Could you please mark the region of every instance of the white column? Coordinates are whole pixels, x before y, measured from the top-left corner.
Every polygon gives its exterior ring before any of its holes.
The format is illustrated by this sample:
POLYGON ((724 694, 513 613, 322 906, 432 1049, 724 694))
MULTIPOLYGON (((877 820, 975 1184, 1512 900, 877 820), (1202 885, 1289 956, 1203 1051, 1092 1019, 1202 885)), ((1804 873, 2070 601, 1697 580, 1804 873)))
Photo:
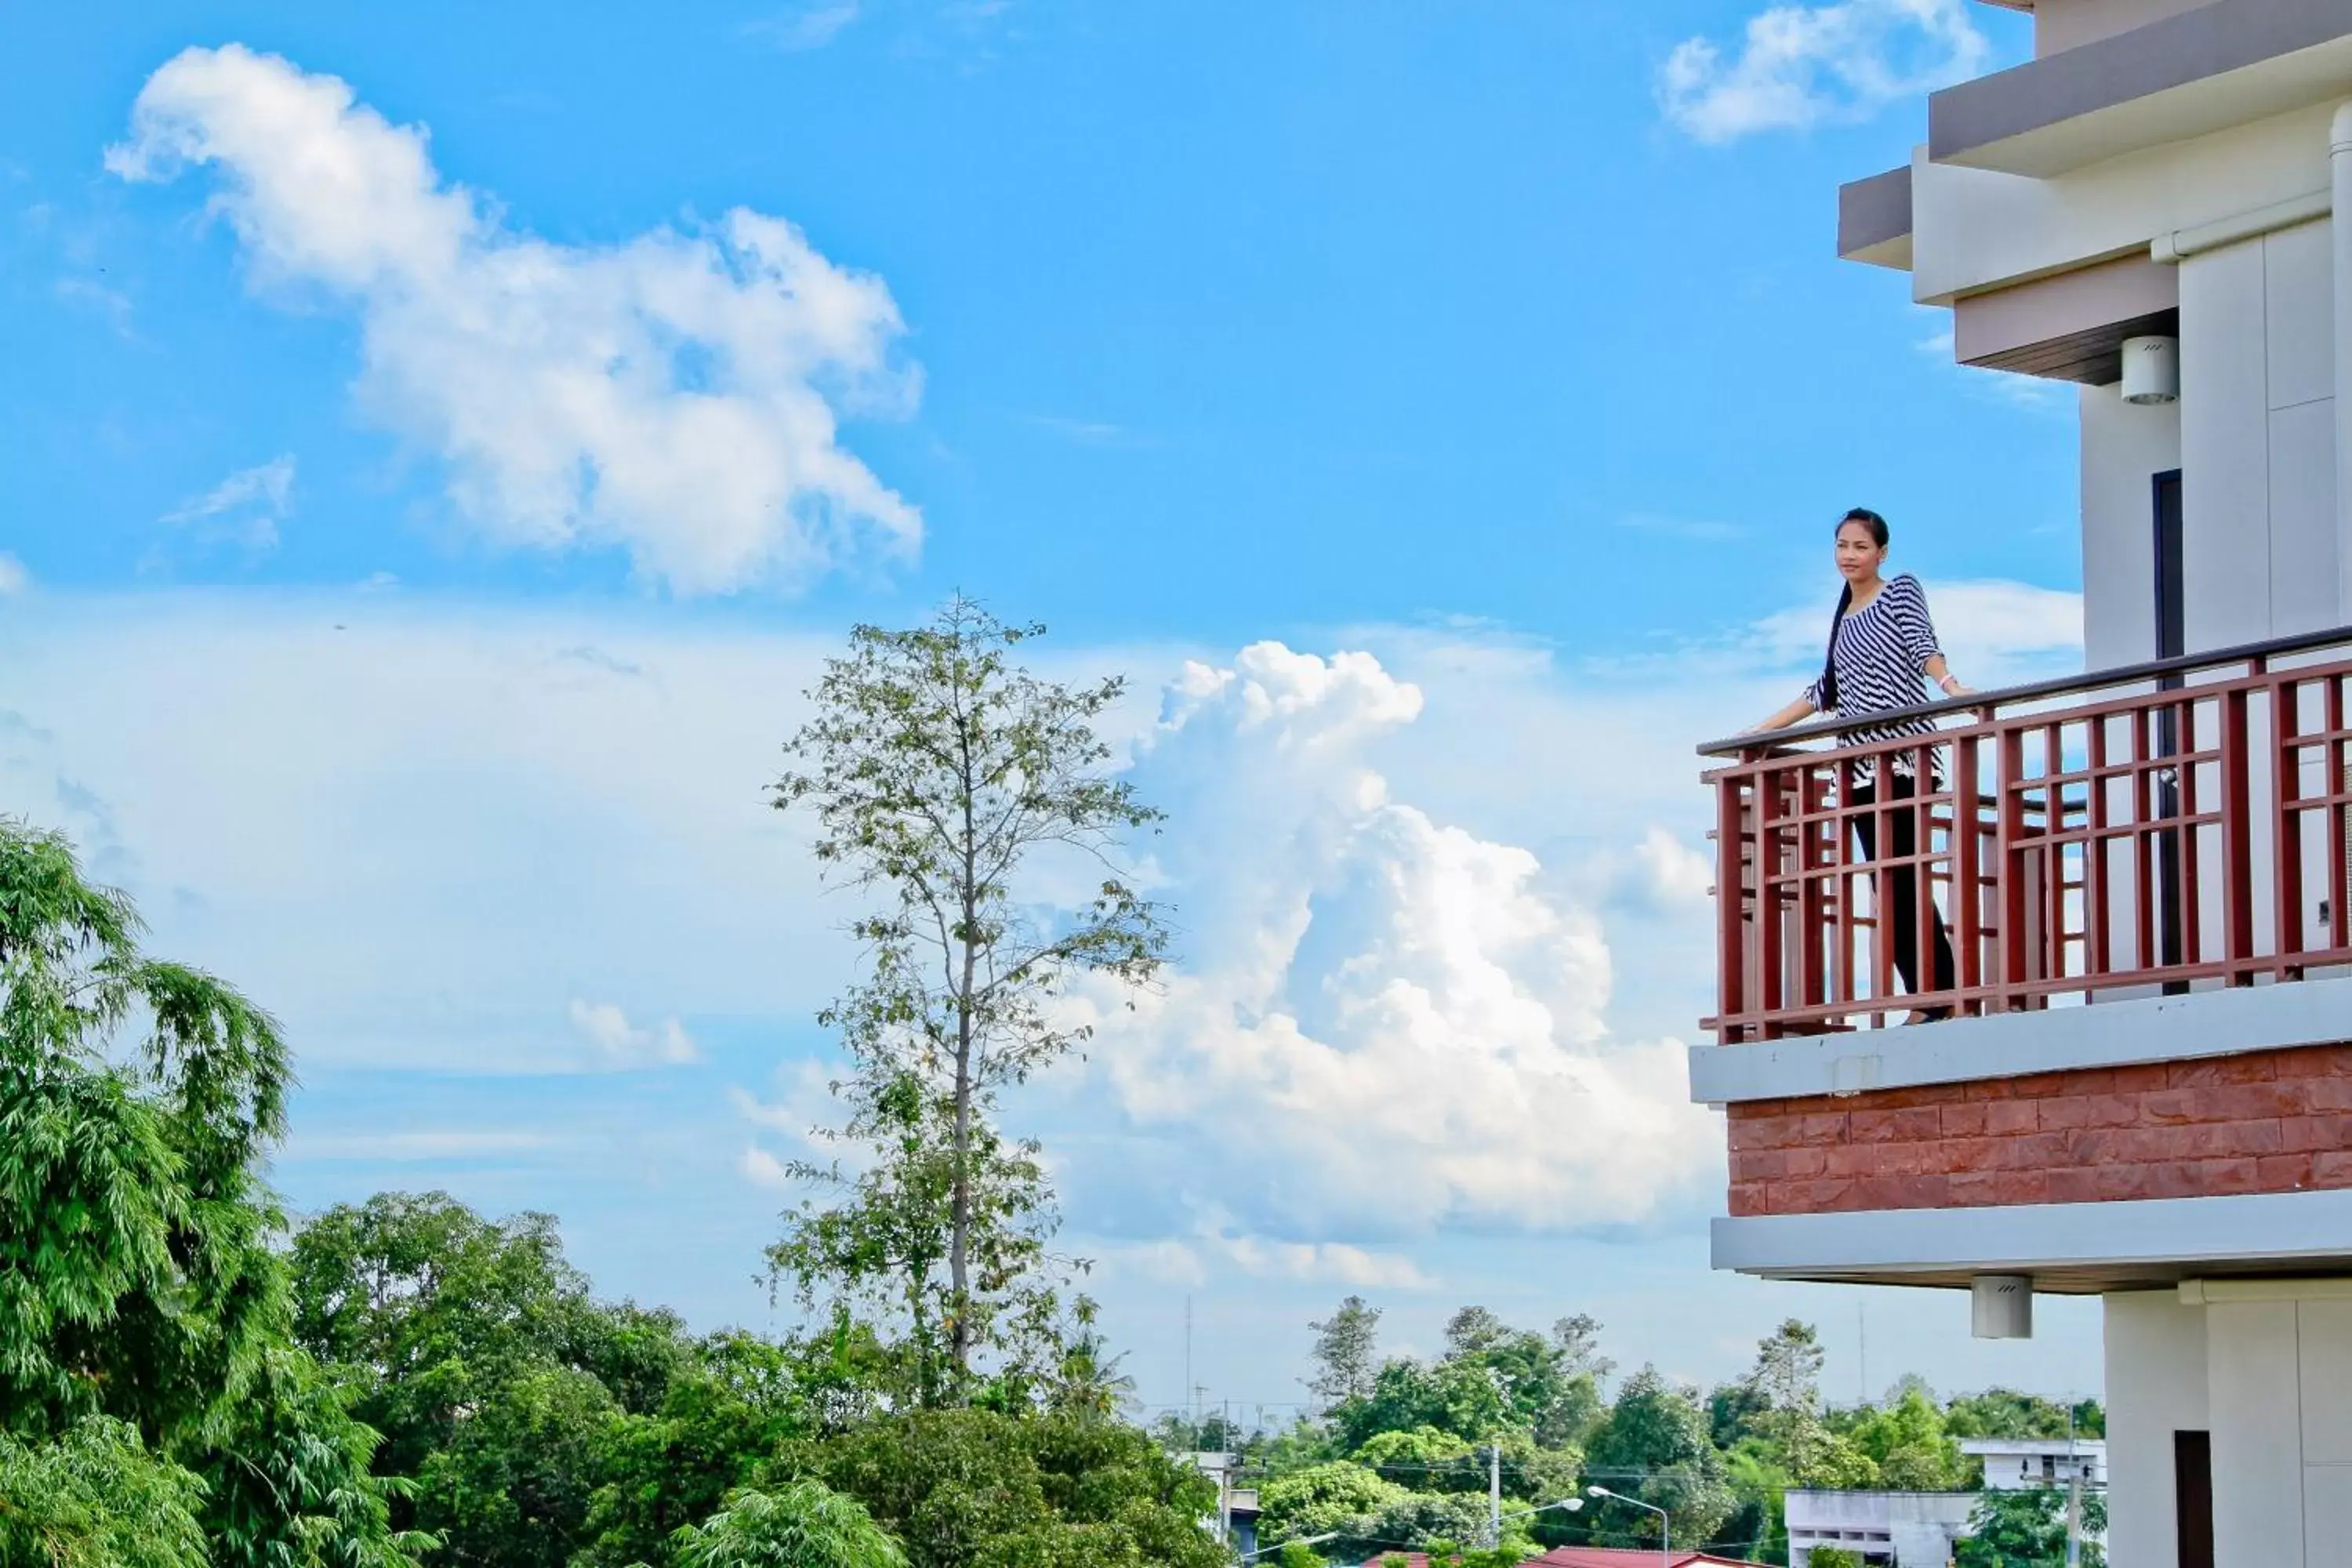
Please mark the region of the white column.
POLYGON ((2175 1432, 2210 1430, 2204 1310, 2181 1305, 2177 1293, 2169 1289, 2110 1294, 2104 1300, 2110 1560, 2137 1568, 2178 1568, 2177 1493, 2174 1468, 2175 1432))
POLYGON ((2330 161, 2333 204, 2331 225, 2333 235, 2336 503, 2338 551, 2338 599, 2342 620, 2352 625, 2352 100, 2336 110, 2330 131, 2330 161))
MULTIPOLYGON (((2306 1568, 2301 1373, 2295 1300, 2277 1299, 2214 1303, 2206 1307, 2216 1563, 2228 1568, 2306 1568)), ((2344 1560, 2330 1548, 2311 1568, 2338 1568, 2344 1560)))

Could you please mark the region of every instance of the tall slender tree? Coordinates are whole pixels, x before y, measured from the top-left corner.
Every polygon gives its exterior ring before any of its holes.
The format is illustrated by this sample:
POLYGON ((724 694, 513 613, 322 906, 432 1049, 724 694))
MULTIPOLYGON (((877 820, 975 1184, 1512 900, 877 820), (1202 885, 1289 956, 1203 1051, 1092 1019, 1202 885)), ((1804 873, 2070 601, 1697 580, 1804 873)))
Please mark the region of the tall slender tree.
POLYGON ((1373 1392, 1379 1369, 1377 1338, 1381 1310, 1369 1305, 1360 1295, 1345 1297, 1328 1319, 1308 1324, 1318 1334, 1311 1352, 1317 1372, 1307 1383, 1307 1389, 1326 1410, 1349 1401, 1369 1398, 1373 1392))
MULTIPOLYGON (((793 764, 772 790, 778 808, 814 815, 816 858, 831 877, 873 900, 852 928, 867 951, 864 974, 819 1020, 840 1033, 855 1068, 846 1084, 851 1135, 873 1144, 937 1126, 943 1168, 945 1289, 937 1304, 953 1388, 967 1390, 992 1297, 1013 1281, 982 1278, 981 1255, 988 1249, 987 1120, 998 1090, 1082 1047, 1089 1029, 1056 1005, 1075 977, 1095 973, 1136 985, 1151 980, 1163 958, 1167 936, 1157 909, 1135 889, 1120 858, 1128 838, 1161 819, 1108 764, 1113 754, 1096 727, 1125 691, 1119 677, 1073 686, 1045 679, 1014 661, 1017 649, 1045 628, 1004 622, 961 595, 913 630, 856 627, 847 657, 831 660, 813 693, 817 715, 787 743, 793 764), (1033 859, 1085 868, 1094 892, 1078 907, 1053 907, 1033 859)), ((1043 1172, 1013 1173, 1014 1206, 1034 1214, 1043 1172)), ((904 1267, 929 1271, 940 1261, 915 1244, 904 1267)), ((787 1217, 787 1248, 815 1217, 806 1212, 787 1217)), ((925 1158, 908 1159, 906 1170, 917 1188, 930 1178, 925 1158)))

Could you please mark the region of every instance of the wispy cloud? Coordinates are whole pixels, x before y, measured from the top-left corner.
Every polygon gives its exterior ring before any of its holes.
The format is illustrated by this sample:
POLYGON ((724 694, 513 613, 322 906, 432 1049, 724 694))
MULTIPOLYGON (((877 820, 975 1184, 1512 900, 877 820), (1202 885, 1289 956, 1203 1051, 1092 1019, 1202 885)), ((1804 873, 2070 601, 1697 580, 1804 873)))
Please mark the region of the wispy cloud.
POLYGON ((517 1131, 415 1131, 403 1132, 298 1135, 288 1142, 279 1157, 287 1162, 426 1163, 469 1159, 488 1155, 530 1152, 554 1147, 560 1140, 543 1132, 517 1131))
POLYGON ((1748 20, 1740 42, 1729 52, 1709 38, 1694 37, 1678 45, 1660 68, 1656 88, 1661 107, 1670 121, 1700 142, 1718 144, 1770 130, 1801 130, 1820 124, 1865 120, 1892 101, 1965 79, 1981 70, 1991 54, 1990 42, 1974 26, 1966 0, 1836 0, 1820 5, 1776 4, 1748 20))
POLYGON ((292 455, 283 455, 268 462, 234 472, 204 495, 191 500, 159 519, 162 523, 183 531, 197 543, 233 545, 256 557, 276 548, 279 541, 279 524, 291 513, 298 463, 292 455))
POLYGON ((85 277, 70 276, 58 279, 54 291, 60 300, 92 310, 102 317, 118 337, 132 339, 132 303, 126 294, 85 277))
POLYGON ((1039 413, 1023 413, 1014 416, 1022 423, 1081 445, 1104 447, 1146 445, 1146 438, 1126 426, 1111 422, 1039 413))
POLYGON ((1717 520, 1685 518, 1650 513, 1635 513, 1618 518, 1615 526, 1630 531, 1653 533, 1698 542, 1724 542, 1747 536, 1751 531, 1747 525, 1717 520))
POLYGON ((782 51, 796 52, 819 49, 832 43, 842 32, 857 20, 861 13, 860 0, 822 0, 817 4, 803 5, 744 24, 741 32, 782 51))
POLYGON ((29 574, 19 559, 12 554, 0 552, 0 598, 12 597, 23 592, 29 584, 29 574))
POLYGON ((633 1024, 622 1008, 610 1003, 591 1003, 575 997, 567 1010, 573 1028, 595 1048, 604 1064, 616 1068, 690 1064, 699 1059, 699 1050, 678 1019, 671 1017, 654 1026, 640 1027, 633 1024))
POLYGON ((727 592, 766 584, 793 588, 856 557, 911 555, 921 535, 919 513, 839 444, 837 421, 848 412, 903 416, 917 400, 920 377, 893 359, 903 322, 885 284, 827 261, 789 221, 740 208, 687 232, 660 227, 614 245, 556 244, 509 228, 495 201, 443 177, 431 160, 424 128, 390 124, 341 80, 235 46, 186 50, 151 77, 135 104, 131 140, 109 151, 107 167, 127 179, 168 179, 192 165, 215 169, 221 188, 212 203, 236 231, 257 283, 337 300, 360 319, 364 343, 357 401, 366 416, 444 462, 455 510, 495 545, 559 552, 584 548, 625 551, 643 576, 679 593, 727 592))
POLYGON ((1113 1242, 1100 1248, 1108 1267, 1158 1283, 1185 1287, 1209 1286, 1222 1272, 1258 1280, 1418 1291, 1435 1288, 1437 1281, 1402 1253, 1364 1248, 1343 1242, 1289 1242, 1249 1235, 1210 1233, 1187 1240, 1166 1238, 1139 1242, 1113 1242))

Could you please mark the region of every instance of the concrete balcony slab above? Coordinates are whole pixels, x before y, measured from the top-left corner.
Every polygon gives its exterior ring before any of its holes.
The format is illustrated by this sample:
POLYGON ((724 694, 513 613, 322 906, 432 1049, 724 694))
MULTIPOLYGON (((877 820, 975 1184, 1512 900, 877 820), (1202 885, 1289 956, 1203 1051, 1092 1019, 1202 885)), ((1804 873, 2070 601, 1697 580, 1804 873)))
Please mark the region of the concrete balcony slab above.
POLYGON ((1928 149, 1933 161, 2048 179, 2118 155, 2282 114, 2352 94, 2352 12, 2338 0, 2220 0, 1945 89, 1930 97, 1928 149))
POLYGON ((1841 258, 1908 271, 1912 262, 1913 204, 1911 166, 1907 164, 1840 186, 1839 197, 1838 253, 1841 258))
POLYGON ((2036 1290, 2053 1293, 2095 1293, 2217 1277, 2343 1273, 2352 1269, 2352 1190, 2110 1203, 1738 1217, 1712 1222, 1713 1267, 1772 1279, 1961 1288, 1978 1273, 2017 1273, 2032 1277, 2036 1290))

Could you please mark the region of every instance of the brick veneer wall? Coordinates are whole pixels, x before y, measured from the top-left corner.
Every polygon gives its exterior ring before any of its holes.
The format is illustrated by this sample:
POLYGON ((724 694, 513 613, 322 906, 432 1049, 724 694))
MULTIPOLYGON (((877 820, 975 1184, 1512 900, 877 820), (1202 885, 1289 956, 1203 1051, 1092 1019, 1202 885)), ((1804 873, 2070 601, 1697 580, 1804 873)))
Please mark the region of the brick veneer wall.
POLYGON ((2352 1046, 2326 1046, 2112 1069, 2092 1069, 1832 1097, 1744 1103, 1729 1107, 1730 1213, 1744 1215, 2166 1198, 2352 1187, 2352 1046))

